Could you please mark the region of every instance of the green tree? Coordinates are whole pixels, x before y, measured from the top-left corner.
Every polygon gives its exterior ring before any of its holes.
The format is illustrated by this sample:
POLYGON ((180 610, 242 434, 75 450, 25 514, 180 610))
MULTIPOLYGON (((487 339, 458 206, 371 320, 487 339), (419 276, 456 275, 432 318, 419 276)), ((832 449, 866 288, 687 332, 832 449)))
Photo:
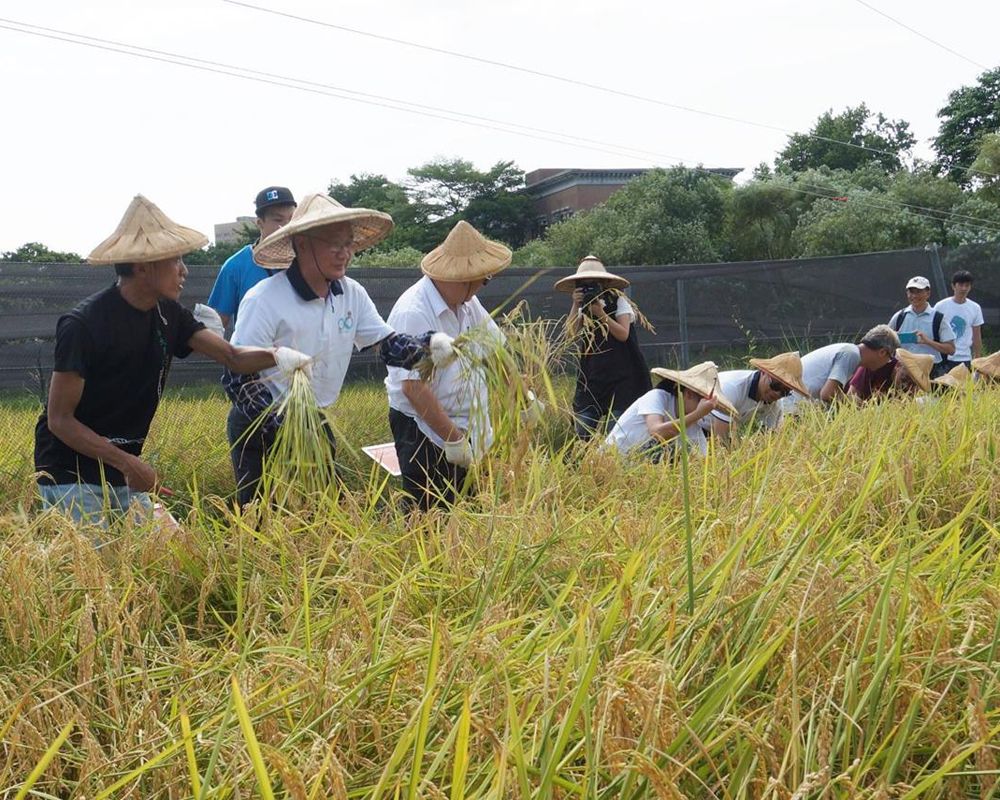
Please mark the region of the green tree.
POLYGON ((460 159, 445 159, 430 162, 407 171, 411 178, 409 189, 410 198, 426 215, 426 219, 436 230, 438 241, 446 234, 447 230, 461 219, 465 219, 485 235, 517 248, 530 238, 534 217, 533 200, 521 191, 524 186, 524 172, 512 161, 499 161, 486 171, 477 170, 471 161, 460 159))
POLYGON ((17 263, 80 263, 84 260, 78 253, 53 251, 41 243, 31 242, 23 245, 16 250, 0 253, 0 262, 17 263))
POLYGON ((1000 67, 980 74, 974 86, 964 86, 950 93, 946 105, 937 112, 940 122, 938 135, 932 142, 937 155, 935 165, 938 171, 963 186, 969 186, 975 182, 974 172, 970 174, 969 169, 978 156, 981 140, 986 134, 1000 132, 1000 67))
POLYGON ((976 179, 980 186, 979 192, 984 198, 1000 205, 1000 133, 991 133, 983 135, 980 141, 978 154, 969 171, 971 177, 976 179))
POLYGON ((853 171, 872 164, 885 172, 894 172, 902 169, 917 141, 910 131, 908 122, 901 120, 888 120, 883 113, 874 114, 863 103, 835 115, 831 109, 820 116, 808 134, 793 134, 775 161, 776 172, 787 174, 824 166, 834 169, 853 171))
POLYGON ((728 180, 699 169, 678 167, 667 170, 654 170, 630 182, 610 197, 606 203, 550 227, 545 234, 555 263, 572 266, 589 253, 593 253, 609 264, 629 265, 709 262, 720 261, 725 251, 725 213, 726 199, 732 188, 728 180))
POLYGON ((815 198, 811 195, 796 191, 793 180, 785 175, 773 178, 753 181, 733 190, 728 207, 727 220, 728 258, 735 260, 766 260, 792 258, 797 254, 792 242, 792 237, 800 216, 808 210, 815 198))
POLYGON ((884 251, 922 246, 935 240, 936 226, 925 218, 911 211, 887 202, 885 196, 876 192, 854 189, 839 199, 820 199, 801 217, 793 235, 793 242, 800 256, 821 256, 884 251))
POLYGON ((362 252, 353 259, 352 264, 361 267, 377 267, 410 268, 418 269, 424 253, 412 247, 404 247, 394 250, 385 250, 375 249, 362 252))
POLYGON ((427 209, 413 203, 405 187, 390 180, 383 174, 360 173, 351 175, 347 183, 333 182, 328 188, 328 194, 345 206, 369 208, 390 214, 395 224, 392 233, 374 249, 381 252, 389 252, 409 247, 421 250, 428 249, 436 244, 433 233, 429 233, 426 226, 428 214, 427 209))
POLYGON ((994 242, 1000 241, 1000 206, 977 193, 976 195, 964 195, 963 199, 951 209, 953 216, 945 222, 946 234, 944 242, 953 246, 994 242))

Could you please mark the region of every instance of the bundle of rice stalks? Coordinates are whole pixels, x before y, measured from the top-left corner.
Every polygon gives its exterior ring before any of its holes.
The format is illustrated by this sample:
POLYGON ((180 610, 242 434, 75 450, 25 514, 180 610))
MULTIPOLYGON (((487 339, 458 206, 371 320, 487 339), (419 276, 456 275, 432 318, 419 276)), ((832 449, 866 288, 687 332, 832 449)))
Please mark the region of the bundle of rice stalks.
POLYGON ((318 406, 309 378, 304 371, 296 371, 290 381, 288 394, 275 411, 281 421, 274 443, 265 462, 262 496, 274 507, 288 511, 299 510, 312 505, 320 505, 319 500, 330 493, 339 493, 334 457, 334 435, 333 424, 329 414, 318 406))

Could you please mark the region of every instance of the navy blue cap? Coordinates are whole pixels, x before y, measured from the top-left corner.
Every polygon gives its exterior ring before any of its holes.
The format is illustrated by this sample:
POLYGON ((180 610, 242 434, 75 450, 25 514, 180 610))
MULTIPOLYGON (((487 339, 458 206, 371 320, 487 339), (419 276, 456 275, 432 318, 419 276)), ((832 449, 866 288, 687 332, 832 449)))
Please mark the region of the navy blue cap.
POLYGON ((276 186, 271 186, 260 191, 255 198, 255 206, 258 217, 264 209, 275 206, 284 205, 289 205, 296 206, 297 204, 291 192, 288 188, 276 186))

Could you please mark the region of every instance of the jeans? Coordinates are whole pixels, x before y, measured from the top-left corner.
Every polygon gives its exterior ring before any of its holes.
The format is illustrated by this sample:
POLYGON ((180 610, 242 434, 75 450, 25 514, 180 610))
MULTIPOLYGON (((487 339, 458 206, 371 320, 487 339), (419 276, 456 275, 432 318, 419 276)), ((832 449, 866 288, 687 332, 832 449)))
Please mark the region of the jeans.
POLYGON ((466 470, 447 461, 443 451, 427 438, 414 419, 395 409, 389 408, 389 421, 401 470, 404 491, 409 497, 411 503, 425 510, 435 505, 451 503, 465 481, 466 470))
POLYGON ((43 509, 55 508, 65 512, 77 523, 88 523, 108 527, 107 512, 123 514, 134 504, 144 516, 151 515, 153 506, 148 493, 133 491, 126 486, 99 485, 78 483, 74 484, 39 485, 43 509))

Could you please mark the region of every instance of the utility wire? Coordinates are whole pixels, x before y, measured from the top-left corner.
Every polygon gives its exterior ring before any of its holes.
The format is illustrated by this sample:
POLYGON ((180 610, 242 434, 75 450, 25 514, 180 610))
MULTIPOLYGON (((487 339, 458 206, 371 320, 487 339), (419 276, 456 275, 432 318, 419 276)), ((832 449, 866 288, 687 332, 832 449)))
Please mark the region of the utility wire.
MULTIPOLYGON (((650 164, 651 159, 641 159, 625 150, 684 161, 676 157, 551 131, 469 115, 447 109, 420 105, 385 97, 298 79, 168 52, 34 25, 0 17, 0 28, 11 31, 143 59, 180 66, 212 73, 335 98, 520 136, 640 160, 650 164), (486 120, 511 127, 546 132, 546 136, 520 130, 513 130, 478 120, 486 120), (601 147, 553 138, 557 136, 578 139, 606 146, 601 147), (417 106, 409 109, 401 104, 417 106)), ((850 200, 859 205, 884 210, 896 210, 900 206, 911 209, 914 215, 936 222, 951 220, 965 221, 993 233, 1000 233, 1000 226, 990 220, 901 202, 886 198, 890 206, 868 198, 861 200, 855 197, 850 200)), ((786 184, 788 190, 810 196, 830 199, 837 196, 833 190, 808 184, 800 184, 806 188, 786 184)), ((713 175, 718 175, 707 168, 699 166, 690 169, 713 175)))
MULTIPOLYGON (((898 153, 811 133, 800 133, 774 125, 675 103, 669 101, 541 70, 390 36, 287 12, 239 0, 221 0, 227 4, 310 24, 377 40, 522 73, 662 107, 782 133, 789 136, 799 135, 820 141, 898 158, 898 153)), ((974 170, 979 174, 991 177, 1000 177, 992 173, 974 170)), ((971 165, 956 165, 970 169, 971 165)))
POLYGON ((970 58, 948 46, 926 35, 896 18, 877 8, 864 0, 854 0, 859 4, 930 43, 967 62, 984 70, 989 70, 987 66, 970 58))

